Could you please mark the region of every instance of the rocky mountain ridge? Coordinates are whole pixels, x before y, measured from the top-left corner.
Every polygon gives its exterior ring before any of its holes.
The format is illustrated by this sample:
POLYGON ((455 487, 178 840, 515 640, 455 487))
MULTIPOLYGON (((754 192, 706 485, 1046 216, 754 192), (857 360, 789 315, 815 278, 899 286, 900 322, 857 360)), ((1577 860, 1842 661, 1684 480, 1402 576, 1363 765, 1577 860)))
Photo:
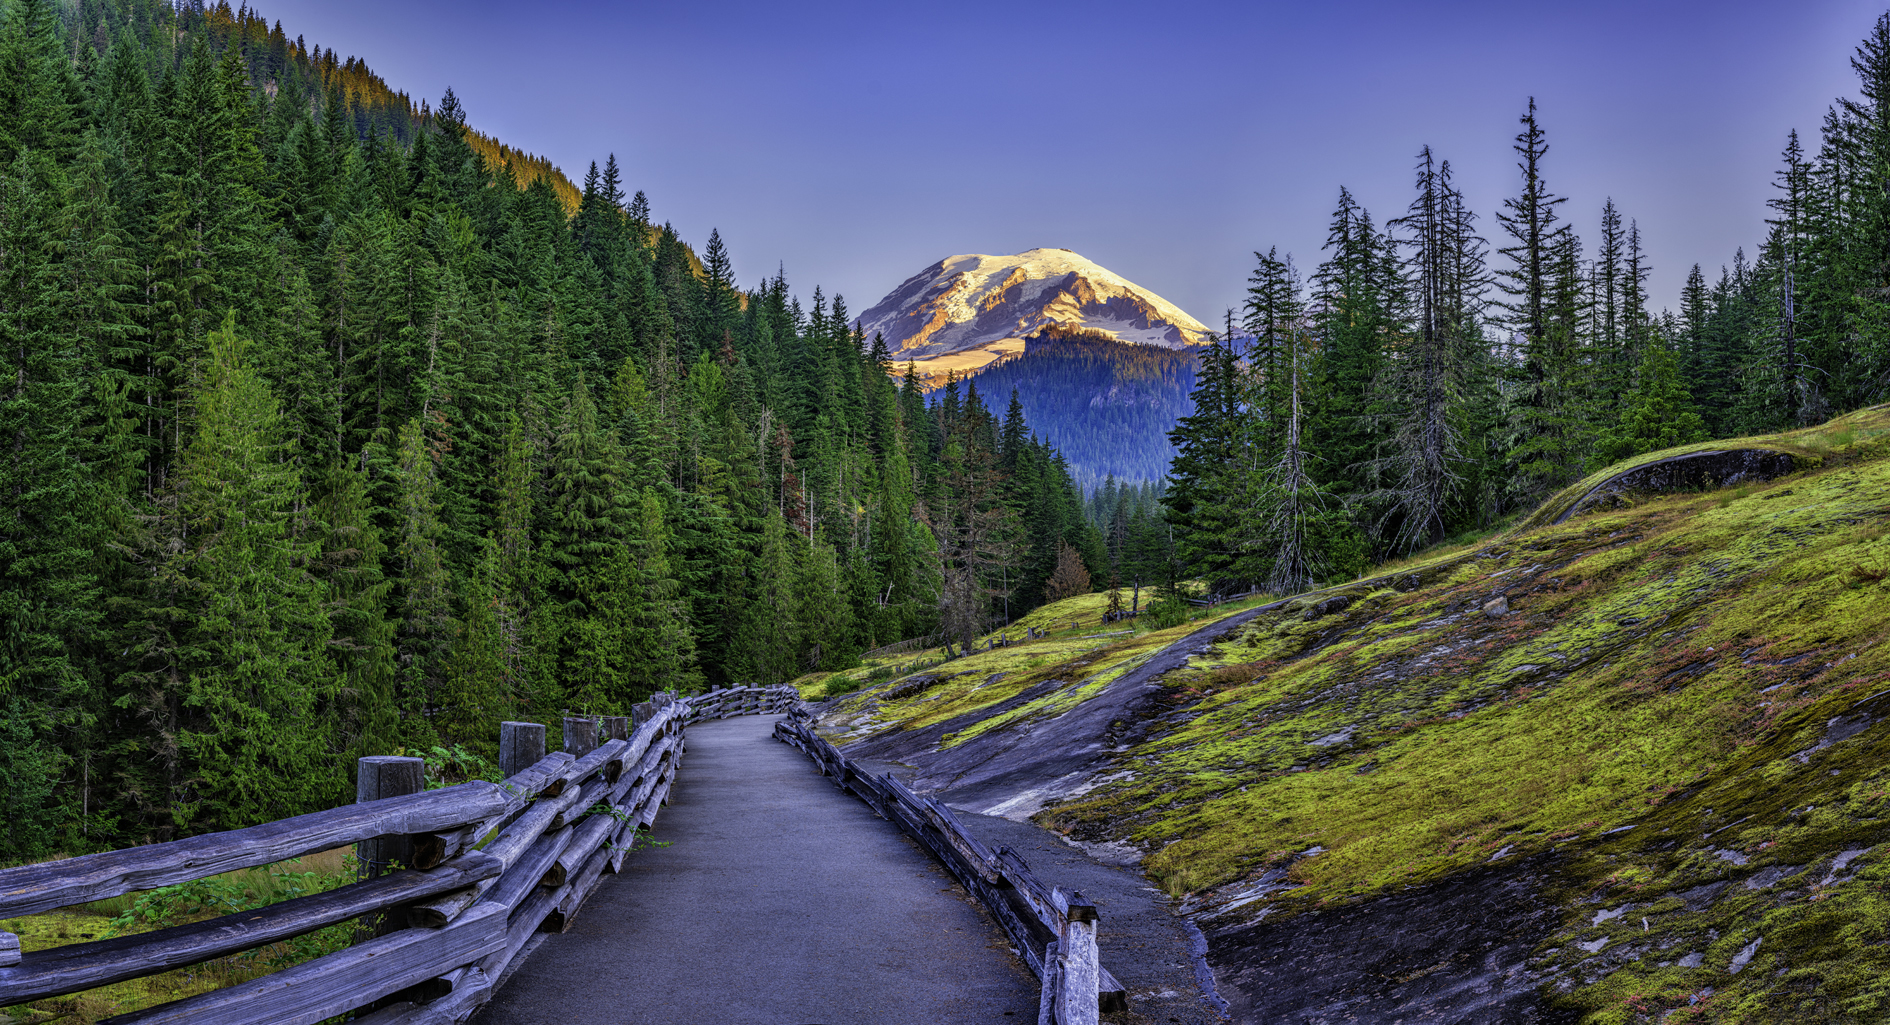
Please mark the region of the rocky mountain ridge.
MULTIPOLYGON (((1013 255, 964 254, 947 257, 908 279, 859 317, 858 323, 868 336, 882 335, 898 363, 930 361, 963 353, 988 352, 988 360, 1022 349, 1022 340, 1050 328, 1085 329, 1125 342, 1179 348, 1206 343, 1210 329, 1172 303, 1069 250, 1040 248, 1013 255)), ((976 363, 946 369, 975 369, 976 363)))

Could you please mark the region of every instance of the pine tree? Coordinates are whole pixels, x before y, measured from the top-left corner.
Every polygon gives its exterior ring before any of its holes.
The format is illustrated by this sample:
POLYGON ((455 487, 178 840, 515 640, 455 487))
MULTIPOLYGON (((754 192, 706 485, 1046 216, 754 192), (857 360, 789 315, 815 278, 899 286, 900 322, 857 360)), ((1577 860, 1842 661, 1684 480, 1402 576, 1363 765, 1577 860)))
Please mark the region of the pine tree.
POLYGON ((1388 452, 1376 465, 1389 484, 1374 496, 1387 509, 1378 529, 1392 551, 1405 552, 1440 541, 1445 535, 1450 508, 1462 485, 1460 415, 1468 374, 1465 356, 1474 335, 1474 306, 1481 291, 1481 241, 1474 234, 1470 215, 1451 182, 1448 163, 1437 166, 1428 147, 1419 156, 1416 197, 1407 215, 1394 223, 1408 231, 1406 273, 1412 284, 1412 330, 1397 359, 1390 361, 1376 384, 1383 402, 1391 410, 1388 452))
POLYGON ((498 690, 518 707, 532 708, 532 714, 549 715, 556 697, 542 693, 535 684, 535 656, 529 624, 538 599, 542 575, 533 532, 533 495, 537 482, 522 419, 514 412, 507 419, 493 481, 495 530, 493 538, 493 628, 497 630, 502 673, 498 690))
POLYGON ((1783 423, 1796 425, 1825 418, 1829 411, 1821 395, 1820 371, 1807 360, 1801 342, 1798 309, 1800 276, 1806 242, 1811 174, 1795 131, 1790 136, 1774 184, 1781 194, 1767 201, 1776 216, 1766 222, 1772 227, 1759 261, 1764 268, 1772 315, 1753 370, 1766 380, 1783 423))
POLYGON ((0 644, 0 701, 45 730, 5 764, 19 774, 21 792, 8 805, 20 818, 7 843, 16 857, 50 853, 44 825, 54 818, 55 782, 69 755, 49 742, 56 730, 84 730, 93 704, 80 653, 101 626, 96 607, 100 587, 91 553, 106 540, 102 528, 107 509, 85 462, 81 364, 60 314, 61 284, 54 246, 59 236, 59 198, 47 188, 39 161, 22 154, 0 180, 0 358, 5 360, 6 384, 0 391, 0 433, 9 456, 0 464, 0 644))
POLYGON ((742 605, 742 619, 730 661, 735 678, 771 683, 782 682, 800 674, 796 658, 801 649, 800 626, 795 617, 794 566, 791 546, 797 542, 789 534, 785 520, 777 513, 770 513, 764 520, 742 605))
POLYGON ((1593 300, 1590 304, 1592 326, 1588 333, 1594 343, 1596 370, 1597 401, 1603 411, 1617 410, 1633 380, 1625 329, 1627 319, 1623 305, 1625 273, 1622 263, 1625 253, 1626 238, 1620 214, 1610 197, 1602 209, 1600 242, 1591 271, 1593 300))
POLYGON ((1302 435, 1304 420, 1303 396, 1310 373, 1312 338, 1302 329, 1291 329, 1279 343, 1278 372, 1284 377, 1278 459, 1253 481, 1260 530, 1242 538, 1248 580, 1265 579, 1264 588, 1274 593, 1291 594, 1308 590, 1330 570, 1330 561, 1321 540, 1322 527, 1332 511, 1331 502, 1311 476, 1302 435))
POLYGON ((800 630, 801 663, 798 668, 804 671, 845 669, 857 664, 859 648, 851 603, 846 593, 837 554, 831 545, 816 541, 800 561, 795 587, 796 606, 794 616, 800 630))
POLYGON ((322 608, 322 589, 308 571, 317 552, 295 519, 303 497, 295 465, 284 449, 284 427, 276 399, 246 359, 247 344, 227 315, 221 328, 207 337, 209 363, 195 402, 196 428, 180 470, 180 504, 190 544, 172 560, 180 584, 181 642, 177 654, 177 689, 168 696, 181 763, 171 782, 170 805, 176 826, 188 828, 234 828, 308 811, 336 799, 343 779, 332 753, 332 720, 320 714, 337 682, 326 648, 332 632, 322 608))
POLYGON ((1523 179, 1522 193, 1505 201, 1497 219, 1513 242, 1499 251, 1511 264, 1498 275, 1509 300, 1504 304, 1521 350, 1512 357, 1517 374, 1517 392, 1511 418, 1515 440, 1509 454, 1516 494, 1524 500, 1536 499, 1573 478, 1579 471, 1577 412, 1573 378, 1572 339, 1557 325, 1557 263, 1566 265, 1573 241, 1568 226, 1560 223, 1556 208, 1566 200, 1549 192, 1541 171, 1548 149, 1532 97, 1514 145, 1523 179))
POLYGON ((1625 401, 1619 423, 1600 440, 1599 450, 1603 459, 1614 462, 1639 454, 1704 440, 1707 436, 1704 422, 1694 408, 1680 377, 1677 359, 1664 340, 1657 338, 1646 349, 1638 374, 1638 385, 1625 401))
POLYGON ((1216 339, 1202 354, 1196 388, 1191 396, 1194 413, 1179 419, 1171 438, 1178 452, 1170 468, 1169 486, 1162 500, 1168 520, 1175 527, 1178 556, 1196 572, 1212 581, 1229 580, 1238 552, 1236 545, 1241 479, 1237 477, 1245 413, 1239 364, 1231 339, 1216 339))
POLYGON ((696 665, 694 637, 688 621, 687 603, 681 599, 681 588, 671 561, 671 537, 663 504, 653 487, 644 487, 639 498, 634 547, 629 553, 634 560, 629 595, 635 600, 634 619, 624 639, 627 646, 626 697, 640 701, 645 695, 663 690, 678 691, 691 689, 701 680, 696 665))
POLYGON ((395 696, 396 677, 395 622, 389 615, 389 601, 394 582, 382 573, 386 547, 369 509, 365 477, 348 462, 333 465, 316 509, 322 535, 318 571, 327 584, 326 605, 330 628, 329 649, 336 666, 338 685, 335 713, 338 743, 358 757, 390 751, 399 744, 399 711, 395 696))
POLYGON ((630 537, 633 516, 622 451, 612 434, 601 429, 590 390, 581 382, 573 388, 552 454, 552 470, 545 519, 544 559, 548 573, 546 598, 537 615, 547 631, 541 637, 548 670, 579 706, 597 713, 624 705, 625 653, 621 632, 624 623, 634 619, 633 597, 625 592, 633 586, 634 574, 624 548, 630 537))
POLYGON ((961 417, 948 437, 942 457, 943 469, 939 501, 927 505, 929 525, 935 533, 942 572, 939 606, 940 625, 946 636, 967 647, 992 620, 990 598, 1005 593, 999 583, 1015 563, 1015 548, 1009 541, 1015 529, 1015 513, 1001 503, 995 454, 975 443, 976 424, 961 417))
POLYGON ((62 163, 71 156, 77 142, 74 117, 81 94, 69 63, 60 52, 56 7, 48 0, 12 0, 0 25, 0 166, 11 166, 22 153, 36 153, 48 163, 62 163))
POLYGON ((453 615, 453 582, 440 545, 437 451, 417 418, 402 425, 398 436, 395 476, 397 539, 392 555, 400 583, 397 604, 399 626, 396 638, 397 705, 402 719, 401 732, 411 746, 430 746, 440 741, 432 722, 448 700, 443 691, 446 663, 457 628, 453 615))
POLYGON ((1396 325, 1397 281, 1386 260, 1387 241, 1375 229, 1369 214, 1343 188, 1332 219, 1325 248, 1331 255, 1314 276, 1314 318, 1321 343, 1317 376, 1321 386, 1310 411, 1310 430, 1321 439, 1320 449, 1324 456, 1318 475, 1340 494, 1366 491, 1372 478, 1370 461, 1380 433, 1373 418, 1384 410, 1371 385, 1383 367, 1396 325))

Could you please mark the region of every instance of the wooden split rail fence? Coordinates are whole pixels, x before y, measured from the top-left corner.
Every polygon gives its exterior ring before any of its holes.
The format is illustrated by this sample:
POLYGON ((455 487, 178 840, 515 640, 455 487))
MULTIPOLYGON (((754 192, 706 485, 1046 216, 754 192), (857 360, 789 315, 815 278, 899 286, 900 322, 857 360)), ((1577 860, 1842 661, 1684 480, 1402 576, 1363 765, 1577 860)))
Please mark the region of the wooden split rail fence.
POLYGON ((769 687, 748 686, 731 688, 719 688, 692 698, 689 722, 748 714, 779 714, 796 706, 800 700, 799 692, 788 684, 769 687))
POLYGON ((686 723, 762 709, 785 709, 794 690, 779 687, 724 690, 684 700, 665 693, 635 707, 634 717, 566 718, 564 751, 546 753, 543 724, 501 724, 501 783, 474 781, 427 792, 419 758, 373 757, 360 760, 357 803, 242 829, 0 871, 0 920, 252 868, 355 843, 364 878, 339 888, 221 917, 144 933, 22 953, 17 938, 0 932, 0 1008, 178 969, 345 923, 360 921, 353 946, 247 982, 109 1019, 115 1025, 306 1025, 354 1010, 357 1025, 445 1025, 464 1021, 482 1006, 536 933, 566 931, 604 874, 619 871, 639 829, 652 824, 677 774, 686 723))
POLYGON ((994 850, 968 833, 950 810, 938 800, 916 796, 889 773, 873 776, 814 733, 808 713, 797 707, 775 726, 775 737, 806 753, 839 787, 853 794, 927 848, 993 914, 1042 983, 1038 1025, 1096 1025, 1101 1010, 1127 1010, 1127 990, 1100 965, 1097 943, 1098 910, 1078 892, 1047 887, 1016 852, 1003 845, 994 850))

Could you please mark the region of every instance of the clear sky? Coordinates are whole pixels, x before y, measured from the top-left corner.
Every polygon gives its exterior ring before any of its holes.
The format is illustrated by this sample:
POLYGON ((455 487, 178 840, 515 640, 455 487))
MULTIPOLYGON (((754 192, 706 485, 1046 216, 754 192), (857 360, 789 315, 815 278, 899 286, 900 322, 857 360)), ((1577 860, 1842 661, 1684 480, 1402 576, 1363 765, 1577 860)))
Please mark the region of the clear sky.
POLYGON ((1210 324, 1239 299, 1256 250, 1275 245, 1314 266, 1341 183, 1382 222, 1407 206, 1415 152, 1427 143, 1451 163, 1492 240, 1495 208, 1517 186, 1511 142, 1527 98, 1535 95, 1551 147, 1545 174, 1590 249, 1606 197, 1639 222, 1654 264, 1653 298, 1671 306, 1691 263, 1716 269, 1761 237, 1770 179, 1789 128, 1812 140, 1832 99, 1855 92, 1848 59, 1886 0, 1564 0, 1185 3, 876 2, 805 4, 743 0, 497 3, 482 0, 260 0, 261 12, 307 42, 362 57, 395 88, 435 99, 451 85, 478 129, 557 162, 573 180, 614 151, 630 188, 647 191, 657 215, 698 245, 719 227, 744 287, 783 265, 796 292, 842 292, 856 313, 947 254, 1067 247, 1159 293, 1210 324))

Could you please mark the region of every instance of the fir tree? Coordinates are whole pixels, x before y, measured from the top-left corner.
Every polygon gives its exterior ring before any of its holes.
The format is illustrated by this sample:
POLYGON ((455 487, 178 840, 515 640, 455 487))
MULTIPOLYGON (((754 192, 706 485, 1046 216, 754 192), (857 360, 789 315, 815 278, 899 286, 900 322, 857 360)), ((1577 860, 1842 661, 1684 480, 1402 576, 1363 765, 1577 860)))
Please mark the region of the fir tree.
POLYGON ((448 699, 442 692, 446 660, 458 627, 453 617, 452 581, 441 550, 436 450, 418 420, 410 420, 400 428, 395 469, 397 541, 392 554, 400 584, 397 602, 399 626, 396 637, 397 704, 402 720, 401 732, 412 746, 427 746, 439 742, 432 723, 448 699))
POLYGON ((322 587, 308 572, 317 552, 294 519, 303 497, 297 471, 284 448, 284 426, 275 397, 246 359, 247 344, 227 316, 221 329, 208 336, 208 367, 195 399, 196 429, 181 466, 180 505, 190 541, 172 560, 179 587, 181 635, 175 670, 177 689, 168 695, 180 762, 170 789, 171 814, 178 827, 231 828, 278 818, 335 798, 343 778, 331 753, 333 721, 320 713, 337 683, 327 649, 332 630, 322 608, 322 587))
POLYGON ((327 583, 326 605, 330 626, 329 648, 338 674, 335 713, 338 742, 358 757, 390 750, 399 744, 399 712, 395 698, 396 664, 396 623, 387 613, 393 582, 382 573, 386 547, 368 506, 366 481, 358 469, 344 462, 331 467, 317 511, 322 534, 318 571, 327 583))
POLYGON ((59 207, 57 196, 46 190, 37 160, 22 154, 0 180, 0 340, 8 378, 0 396, 0 436, 5 437, 7 458, 0 462, 0 652, 0 700, 46 732, 9 758, 19 775, 21 794, 8 800, 20 823, 8 841, 19 857, 47 853, 44 823, 54 819, 52 785, 68 756, 45 741, 57 730, 85 729, 95 704, 79 655, 101 625, 96 608, 100 590, 91 552, 102 543, 106 507, 86 465, 80 359, 60 317, 61 283, 55 256, 59 207))
POLYGON ((1625 401, 1619 423, 1601 439, 1599 447, 1602 458, 1612 462, 1643 453, 1704 440, 1707 436, 1703 420, 1695 410, 1680 377, 1677 360, 1663 339, 1656 338, 1647 346, 1638 373, 1638 385, 1625 401))
POLYGON ((1567 225, 1561 223, 1556 209, 1565 199, 1550 192, 1543 177, 1543 162, 1548 149, 1532 97, 1514 145, 1523 179, 1521 194, 1505 200, 1497 219, 1513 242, 1499 251, 1511 265, 1498 273, 1518 351, 1512 356, 1517 376, 1517 393, 1511 418, 1515 441, 1509 453, 1514 470, 1513 486, 1522 499, 1538 497, 1571 479, 1580 468, 1575 450, 1576 413, 1573 393, 1571 339, 1556 328, 1556 262, 1569 251, 1572 237, 1567 225))
POLYGON ((1462 486, 1460 416, 1467 375, 1465 356, 1474 333, 1474 307, 1481 290, 1481 241, 1474 235, 1470 215, 1451 182, 1448 162, 1438 167, 1428 147, 1419 156, 1416 197, 1407 215, 1394 223, 1408 231, 1406 271, 1411 284, 1413 328, 1397 359, 1389 361, 1377 384, 1382 403, 1391 411, 1388 451, 1376 465, 1389 484, 1374 495, 1387 511, 1377 527, 1393 551, 1403 552, 1441 541, 1452 502, 1462 486))

